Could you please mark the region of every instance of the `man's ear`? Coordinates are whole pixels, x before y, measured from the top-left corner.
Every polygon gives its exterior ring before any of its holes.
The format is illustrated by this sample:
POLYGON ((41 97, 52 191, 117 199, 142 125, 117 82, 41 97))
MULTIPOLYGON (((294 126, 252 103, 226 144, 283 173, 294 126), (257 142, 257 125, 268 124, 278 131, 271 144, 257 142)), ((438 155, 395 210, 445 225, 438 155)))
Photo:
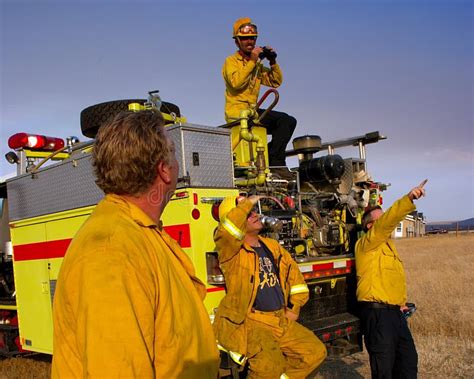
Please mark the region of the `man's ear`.
POLYGON ((158 175, 165 184, 168 184, 172 182, 171 166, 167 163, 163 161, 160 161, 157 166, 157 171, 158 175))

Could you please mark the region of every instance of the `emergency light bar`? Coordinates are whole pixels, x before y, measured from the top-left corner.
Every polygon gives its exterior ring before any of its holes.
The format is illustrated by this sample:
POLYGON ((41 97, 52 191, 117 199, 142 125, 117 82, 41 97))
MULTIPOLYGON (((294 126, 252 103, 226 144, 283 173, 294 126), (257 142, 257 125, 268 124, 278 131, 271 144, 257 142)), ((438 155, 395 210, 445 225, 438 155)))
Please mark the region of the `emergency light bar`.
POLYGON ((9 138, 8 143, 9 147, 13 149, 26 149, 46 151, 55 151, 61 149, 66 145, 63 139, 59 138, 45 136, 25 133, 18 133, 13 135, 9 138))

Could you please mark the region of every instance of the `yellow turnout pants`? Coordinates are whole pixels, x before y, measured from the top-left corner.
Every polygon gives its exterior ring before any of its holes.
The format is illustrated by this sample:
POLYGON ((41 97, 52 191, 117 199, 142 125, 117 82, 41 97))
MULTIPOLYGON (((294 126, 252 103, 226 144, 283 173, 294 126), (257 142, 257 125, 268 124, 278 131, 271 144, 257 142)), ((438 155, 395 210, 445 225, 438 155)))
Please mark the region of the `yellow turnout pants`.
POLYGON ((248 350, 247 354, 249 366, 249 373, 248 378, 271 379, 278 379, 283 374, 292 379, 305 378, 323 362, 327 354, 325 346, 311 331, 294 321, 289 320, 284 314, 284 310, 271 312, 252 311, 247 317, 248 350))

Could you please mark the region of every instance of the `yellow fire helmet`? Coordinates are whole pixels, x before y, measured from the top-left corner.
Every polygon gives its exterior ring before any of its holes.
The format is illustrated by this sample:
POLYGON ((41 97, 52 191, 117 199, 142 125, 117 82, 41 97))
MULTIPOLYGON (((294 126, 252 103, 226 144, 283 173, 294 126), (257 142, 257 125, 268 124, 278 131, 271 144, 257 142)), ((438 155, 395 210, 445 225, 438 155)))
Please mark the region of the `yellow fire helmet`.
POLYGON ((233 38, 240 37, 258 37, 257 25, 253 24, 251 19, 247 17, 243 17, 245 18, 240 18, 234 23, 233 30, 233 38))
POLYGON ((224 198, 219 207, 219 218, 220 222, 222 222, 230 211, 237 206, 238 203, 244 199, 244 197, 242 196, 229 196, 225 198, 224 198))

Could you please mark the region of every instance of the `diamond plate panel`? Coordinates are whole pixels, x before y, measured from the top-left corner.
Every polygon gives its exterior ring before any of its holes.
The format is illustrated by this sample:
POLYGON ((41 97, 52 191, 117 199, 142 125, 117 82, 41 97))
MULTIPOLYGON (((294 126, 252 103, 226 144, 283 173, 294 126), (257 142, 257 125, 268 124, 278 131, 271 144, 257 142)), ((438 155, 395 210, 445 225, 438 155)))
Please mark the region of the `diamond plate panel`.
POLYGON ((93 205, 102 199, 104 194, 96 185, 89 153, 79 158, 69 159, 47 167, 38 171, 34 178, 28 174, 7 181, 7 187, 9 203, 10 220, 14 221, 27 218, 93 205))
POLYGON ((338 187, 338 192, 341 194, 345 195, 349 194, 352 188, 353 184, 353 168, 352 159, 350 158, 344 160, 345 166, 344 174, 341 178, 341 182, 338 187))
MULTIPOLYGON (((29 174, 14 178, 7 182, 10 218, 13 221, 97 204, 103 198, 104 194, 96 185, 89 153, 79 158, 70 159, 46 167, 38 171, 34 178, 29 174)), ((179 177, 189 176, 189 184, 193 187, 206 187, 233 188, 233 169, 230 136, 230 132, 225 129, 188 124, 168 127, 169 134, 176 146, 176 156, 180 164, 179 177)))
POLYGON ((233 167, 230 134, 230 131, 225 129, 189 124, 168 127, 169 134, 175 145, 176 152, 176 156, 180 164, 179 177, 188 176, 190 187, 208 187, 229 188, 233 188, 233 167))

